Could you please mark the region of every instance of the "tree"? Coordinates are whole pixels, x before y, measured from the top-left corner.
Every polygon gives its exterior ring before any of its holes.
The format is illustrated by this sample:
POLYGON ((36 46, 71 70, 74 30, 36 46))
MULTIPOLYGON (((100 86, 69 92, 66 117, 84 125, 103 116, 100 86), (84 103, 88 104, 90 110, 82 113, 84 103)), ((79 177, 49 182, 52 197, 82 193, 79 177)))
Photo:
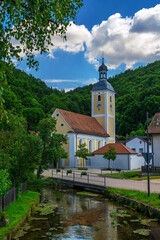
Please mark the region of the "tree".
POLYGON ((109 150, 108 151, 104 153, 103 158, 107 159, 108 161, 109 159, 108 166, 110 169, 110 160, 114 161, 116 158, 116 153, 115 148, 110 145, 109 146, 109 150))
POLYGON ((84 165, 84 160, 87 160, 89 155, 90 157, 91 155, 91 153, 89 153, 87 148, 86 147, 86 143, 82 143, 84 144, 80 144, 78 147, 79 149, 80 150, 76 151, 76 156, 78 156, 78 157, 83 159, 83 167, 84 165))
POLYGON ((38 126, 39 132, 39 136, 41 139, 43 147, 41 160, 38 166, 37 171, 37 178, 39 178, 41 173, 44 171, 42 170, 48 169, 50 164, 53 164, 53 162, 57 162, 62 155, 62 145, 66 143, 67 139, 65 135, 61 134, 56 134, 56 121, 54 118, 50 117, 40 120, 38 126))
POLYGON ((83 4, 83 0, 29 0, 2 0, 0 3, 0 55, 0 61, 6 61, 11 63, 13 58, 18 60, 18 61, 22 59, 22 55, 26 55, 29 67, 38 66, 38 62, 34 60, 34 53, 37 52, 41 53, 45 53, 49 50, 49 46, 52 45, 52 41, 51 37, 55 35, 59 35, 65 38, 65 35, 67 27, 70 23, 71 20, 75 20, 77 13, 79 9, 83 4))
POLYGON ((0 125, 0 169, 7 169, 9 173, 11 179, 17 186, 19 182, 26 181, 32 173, 33 174, 39 164, 41 158, 42 152, 42 143, 40 138, 35 134, 28 134, 24 123, 22 118, 18 117, 14 114, 8 112, 8 118, 9 120, 8 124, 3 120, 0 125))

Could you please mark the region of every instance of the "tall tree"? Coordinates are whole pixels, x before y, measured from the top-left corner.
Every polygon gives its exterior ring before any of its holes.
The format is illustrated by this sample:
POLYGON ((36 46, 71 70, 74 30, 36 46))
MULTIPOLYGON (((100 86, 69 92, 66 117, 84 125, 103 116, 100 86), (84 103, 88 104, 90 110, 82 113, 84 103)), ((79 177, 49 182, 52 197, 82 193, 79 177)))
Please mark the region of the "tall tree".
POLYGON ((59 35, 65 38, 65 35, 67 27, 70 23, 71 20, 75 20, 77 13, 79 9, 83 4, 83 0, 29 0, 0 0, 0 5, 0 60, 5 61, 12 62, 12 57, 18 60, 21 60, 23 55, 26 55, 29 67, 38 66, 38 62, 34 60, 34 56, 35 52, 44 53, 49 50, 49 46, 53 44, 51 41, 51 37, 55 35, 59 35))
POLYGON ((86 161, 88 158, 88 156, 91 156, 91 153, 89 153, 87 147, 86 148, 86 143, 82 143, 84 144, 81 144, 77 147, 80 149, 76 151, 76 156, 78 156, 78 157, 83 159, 83 168, 85 166, 84 161, 86 161))
POLYGON ((43 170, 48 169, 50 164, 51 164, 58 161, 62 154, 62 146, 65 142, 66 144, 67 139, 65 135, 59 134, 56 133, 56 121, 54 118, 50 117, 40 120, 38 126, 39 132, 39 136, 41 139, 43 147, 41 160, 38 167, 37 172, 37 176, 39 179, 41 172, 42 174, 43 170))
POLYGON ((108 166, 110 169, 110 160, 114 161, 116 158, 116 152, 114 147, 110 146, 109 145, 109 150, 108 151, 104 153, 103 158, 107 159, 108 161, 108 166))

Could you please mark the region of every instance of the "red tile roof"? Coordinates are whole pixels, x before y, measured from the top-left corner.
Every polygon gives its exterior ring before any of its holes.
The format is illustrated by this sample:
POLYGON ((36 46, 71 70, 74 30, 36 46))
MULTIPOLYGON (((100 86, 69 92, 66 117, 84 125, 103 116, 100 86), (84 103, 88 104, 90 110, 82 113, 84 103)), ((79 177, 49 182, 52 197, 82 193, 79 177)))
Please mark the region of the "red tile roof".
POLYGON ((160 133, 160 113, 156 113, 153 118, 149 126, 148 131, 148 132, 152 134, 153 133, 160 133))
POLYGON ((114 147, 117 154, 137 154, 137 153, 128 147, 127 148, 124 144, 120 143, 111 143, 109 144, 108 144, 100 148, 92 153, 93 154, 103 154, 109 150, 109 146, 110 146, 114 147))
POLYGON ((72 128, 73 132, 78 133, 90 135, 105 137, 109 137, 109 135, 105 130, 99 123, 96 119, 96 118, 80 114, 64 110, 60 109, 57 109, 59 112, 63 117, 70 127, 72 128))

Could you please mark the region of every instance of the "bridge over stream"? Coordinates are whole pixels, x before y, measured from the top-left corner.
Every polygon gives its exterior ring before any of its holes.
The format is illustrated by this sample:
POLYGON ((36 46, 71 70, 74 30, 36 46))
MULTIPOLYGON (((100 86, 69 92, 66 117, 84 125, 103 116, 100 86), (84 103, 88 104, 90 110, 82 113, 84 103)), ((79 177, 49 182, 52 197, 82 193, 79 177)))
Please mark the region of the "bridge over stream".
MULTIPOLYGON (((81 172, 77 170, 72 170, 72 173, 67 174, 67 170, 62 170, 59 172, 56 171, 56 169, 51 169, 43 172, 44 177, 51 177, 56 180, 58 180, 62 183, 66 184, 70 186, 76 186, 83 187, 89 189, 95 189, 104 190, 108 187, 121 188, 121 189, 136 190, 144 192, 147 192, 147 181, 145 180, 139 181, 135 180, 121 179, 108 177, 104 176, 100 176, 100 172, 96 173, 90 172, 86 172, 87 175, 81 175, 81 172)), ((150 187, 151 193, 160 193, 160 181, 158 182, 152 182, 151 180, 150 187)))

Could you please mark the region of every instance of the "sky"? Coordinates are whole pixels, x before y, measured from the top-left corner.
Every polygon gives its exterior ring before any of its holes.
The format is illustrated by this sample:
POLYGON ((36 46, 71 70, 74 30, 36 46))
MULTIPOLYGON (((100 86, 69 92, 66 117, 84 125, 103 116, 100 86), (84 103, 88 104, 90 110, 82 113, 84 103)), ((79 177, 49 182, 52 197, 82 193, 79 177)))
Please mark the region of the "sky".
POLYGON ((54 45, 50 49, 48 53, 44 55, 36 54, 36 58, 39 62, 39 70, 28 69, 25 61, 17 65, 17 67, 34 76, 44 81, 48 86, 59 89, 64 89, 68 91, 77 87, 87 85, 98 81, 98 68, 101 63, 102 55, 104 55, 105 63, 108 67, 108 77, 112 77, 116 74, 123 72, 127 69, 134 69, 140 66, 144 66, 149 63, 160 60, 160 5, 158 0, 84 0, 84 6, 80 9, 76 19, 76 23, 71 23, 67 30, 67 41, 62 40, 57 36, 52 36, 52 41, 54 45))

